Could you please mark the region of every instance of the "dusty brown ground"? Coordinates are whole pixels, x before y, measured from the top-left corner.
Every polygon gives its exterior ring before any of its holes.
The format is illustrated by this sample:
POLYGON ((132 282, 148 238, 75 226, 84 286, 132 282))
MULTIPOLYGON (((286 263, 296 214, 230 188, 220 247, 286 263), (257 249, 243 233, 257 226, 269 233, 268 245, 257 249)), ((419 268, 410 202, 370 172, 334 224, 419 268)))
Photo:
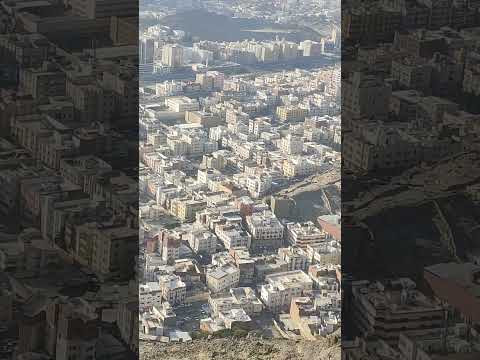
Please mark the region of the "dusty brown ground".
POLYGON ((140 359, 143 360, 340 360, 340 347, 339 343, 333 345, 331 340, 306 341, 303 340, 299 341, 276 339, 271 340, 254 338, 220 338, 222 339, 196 340, 184 344, 174 343, 167 344, 157 343, 141 343, 140 352, 140 359))

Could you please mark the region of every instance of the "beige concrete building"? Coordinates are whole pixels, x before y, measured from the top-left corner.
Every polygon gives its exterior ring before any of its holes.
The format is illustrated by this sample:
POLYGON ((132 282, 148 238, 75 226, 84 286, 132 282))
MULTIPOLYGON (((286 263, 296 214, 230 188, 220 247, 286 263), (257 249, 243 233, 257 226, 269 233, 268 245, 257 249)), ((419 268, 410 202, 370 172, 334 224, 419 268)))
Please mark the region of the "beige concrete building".
POLYGON ((384 83, 382 79, 372 74, 357 72, 353 72, 348 79, 342 79, 342 110, 351 118, 360 118, 364 117, 369 118, 373 116, 382 118, 386 116, 388 112, 388 104, 390 97, 391 90, 390 86, 384 83))
POLYGON ((222 120, 217 116, 211 113, 209 113, 202 111, 186 111, 185 116, 185 120, 187 123, 200 124, 206 128, 214 127, 219 126, 222 122, 222 120))
POLYGON ((276 115, 279 121, 287 123, 297 122, 301 122, 305 120, 305 118, 308 114, 308 110, 306 109, 295 106, 279 106, 276 111, 276 115))
POLYGON ((324 231, 313 224, 313 222, 307 222, 305 223, 290 223, 286 225, 287 240, 291 245, 306 249, 308 245, 313 246, 320 244, 324 242, 328 239, 328 234, 324 231))
POLYGON ((306 273, 300 270, 293 270, 295 271, 282 272, 274 274, 268 275, 265 278, 266 284, 262 285, 260 291, 261 295, 261 299, 267 309, 275 313, 278 313, 289 309, 292 298, 301 296, 312 289, 313 282, 306 273))
POLYGON ((184 61, 183 47, 180 46, 175 44, 166 44, 162 49, 162 58, 161 60, 163 65, 170 67, 179 67, 183 65, 184 61))
POLYGON ((272 212, 267 210, 263 212, 254 213, 246 218, 247 227, 252 237, 252 241, 251 248, 254 250, 258 250, 268 248, 277 249, 283 245, 284 227, 272 212))
POLYGON ((352 284, 353 304, 353 315, 363 336, 368 337, 372 336, 383 340, 388 343, 393 344, 397 343, 400 334, 417 337, 433 333, 441 329, 444 325, 444 310, 442 306, 432 301, 416 289, 416 285, 411 279, 400 278, 400 279, 382 283, 371 283, 367 281, 357 281, 352 284))
POLYGON ((226 265, 212 267, 206 271, 206 284, 210 291, 214 293, 219 293, 230 289, 238 286, 240 277, 240 272, 238 268, 233 265, 229 264, 224 264, 226 265))

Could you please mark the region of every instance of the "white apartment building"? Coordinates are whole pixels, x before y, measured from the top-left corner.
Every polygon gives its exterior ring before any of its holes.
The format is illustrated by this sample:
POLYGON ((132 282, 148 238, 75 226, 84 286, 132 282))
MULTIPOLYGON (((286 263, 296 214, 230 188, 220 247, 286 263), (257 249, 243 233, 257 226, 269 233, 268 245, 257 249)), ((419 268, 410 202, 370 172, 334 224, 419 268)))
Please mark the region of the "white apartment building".
POLYGON ((351 118, 357 118, 365 117, 369 118, 373 116, 380 117, 387 115, 389 102, 391 91, 391 87, 384 82, 378 77, 374 75, 366 74, 359 72, 354 72, 349 78, 342 81, 342 106, 351 118))
POLYGON ((218 237, 224 245, 226 249, 229 249, 239 247, 245 247, 249 248, 251 244, 251 235, 240 226, 242 225, 235 223, 230 223, 223 225, 217 225, 215 228, 215 232, 218 237))
POLYGON ((304 272, 300 270, 293 270, 295 271, 282 272, 274 274, 268 275, 265 278, 266 284, 262 285, 260 291, 261 295, 261 299, 267 309, 275 313, 278 313, 289 308, 291 301, 293 297, 299 297, 312 290, 313 282, 311 278, 304 272))
POLYGON ((313 161, 309 159, 306 159, 302 157, 295 157, 287 159, 283 162, 283 174, 288 177, 294 177, 310 175, 314 173, 317 168, 317 164, 313 161))
POLYGON ((57 330, 58 334, 53 335, 57 336, 56 341, 55 353, 54 358, 63 359, 74 359, 83 360, 94 359, 96 354, 95 353, 96 345, 99 341, 99 332, 100 332, 95 315, 88 314, 83 314, 81 317, 74 312, 71 317, 65 314, 64 311, 59 311, 57 330), (83 321, 75 321, 81 318, 83 321))
POLYGON ((278 249, 278 255, 281 260, 285 261, 288 265, 288 271, 297 270, 301 270, 306 271, 310 262, 309 261, 307 254, 304 250, 298 247, 289 247, 287 248, 282 248, 278 249))
POLYGON ((338 293, 340 290, 340 284, 337 278, 337 274, 340 269, 340 265, 326 265, 317 264, 309 266, 308 270, 308 274, 313 281, 313 287, 316 289, 327 292, 331 292, 338 293))
POLYGON ((217 237, 207 229, 203 227, 196 227, 187 234, 186 238, 188 242, 191 249, 197 254, 211 254, 215 253, 217 244, 217 237))
POLYGON ((146 254, 145 255, 144 276, 148 281, 153 281, 155 272, 159 267, 162 267, 166 265, 166 263, 162 258, 161 256, 156 253, 148 253, 146 254))
POLYGON ((246 182, 246 186, 251 196, 255 198, 258 198, 268 193, 272 186, 272 177, 266 173, 261 175, 256 175, 247 177, 246 182))
POLYGON ((152 306, 157 303, 160 303, 162 299, 162 290, 160 284, 157 282, 148 282, 139 286, 139 294, 140 308, 147 308, 152 306))
POLYGON ((162 64, 166 66, 173 67, 178 67, 183 65, 184 61, 184 51, 183 47, 180 46, 176 44, 166 44, 162 49, 162 64))
POLYGON ((312 245, 307 245, 306 250, 305 250, 308 258, 311 263, 322 264, 322 265, 333 264, 340 264, 341 260, 341 245, 338 241, 334 240, 328 240, 326 241, 312 245))
POLYGON ((175 112, 198 111, 199 109, 199 104, 197 100, 189 98, 185 96, 176 96, 174 97, 170 97, 165 100, 165 104, 169 109, 171 111, 175 112))
POLYGON ((249 120, 249 133, 255 134, 254 135, 258 138, 261 134, 263 132, 270 132, 271 128, 271 119, 267 117, 259 117, 261 118, 257 118, 249 120))
POLYGON ((324 44, 310 40, 307 40, 300 43, 299 47, 303 52, 303 56, 308 57, 318 56, 324 53, 324 44))
POLYGON ((205 73, 201 73, 196 75, 196 83, 200 84, 201 85, 203 89, 207 89, 211 90, 214 89, 219 90, 223 90, 224 83, 225 77, 223 73, 215 71, 208 71, 205 73))
POLYGON ((363 337, 373 336, 391 344, 396 344, 400 334, 411 336, 427 336, 438 331, 444 327, 444 308, 428 298, 416 289, 416 284, 408 278, 401 278, 397 280, 382 282, 357 281, 352 283, 353 300, 352 305, 352 314, 363 337))
POLYGON ((127 255, 135 251, 138 246, 138 232, 131 228, 123 227, 101 227, 96 223, 87 223, 78 227, 77 240, 77 248, 74 253, 77 261, 88 267, 101 276, 113 276, 121 271, 121 269, 127 259, 127 255))
POLYGON ((283 242, 284 229, 283 226, 273 213, 266 209, 264 212, 260 212, 254 213, 246 218, 248 230, 252 236, 252 246, 253 250, 258 250, 268 248, 278 248, 282 246, 283 242))
POLYGON ((234 288, 230 290, 231 295, 243 310, 249 315, 255 315, 261 313, 263 309, 263 304, 260 300, 256 295, 254 290, 249 287, 237 287, 239 288, 234 288))
MULTIPOLYGON (((207 139, 206 137, 202 136, 199 134, 184 134, 183 139, 187 145, 188 153, 192 155, 199 155, 204 153, 205 146, 207 139)), ((213 151, 217 149, 215 148, 210 150, 213 151)))
POLYGON ((221 266, 209 268, 206 272, 206 283, 209 290, 214 293, 219 293, 230 289, 238 286, 240 277, 240 272, 238 268, 230 264, 226 264, 221 266))
POLYGON ((31 68, 25 68, 20 71, 19 78, 21 88, 35 99, 40 99, 45 98, 48 96, 61 96, 65 95, 66 87, 66 80, 65 73, 59 70, 55 64, 45 62, 42 67, 37 69, 31 68))
POLYGON ((218 149, 218 144, 213 141, 209 141, 205 133, 200 131, 194 131, 188 132, 181 134, 181 130, 177 132, 169 135, 167 139, 167 144, 170 149, 173 156, 177 156, 188 155, 196 156, 213 152, 218 149))
POLYGON ((343 136, 342 157, 344 161, 345 167, 355 171, 369 171, 373 169, 404 168, 414 166, 424 160, 428 161, 445 156, 461 150, 457 143, 448 138, 434 138, 430 135, 410 129, 402 123, 389 124, 379 121, 370 121, 368 122, 362 122, 362 125, 354 128, 343 136))
POLYGON ((161 289, 162 297, 164 300, 169 302, 173 306, 184 303, 186 296, 186 285, 179 276, 172 274, 164 275, 158 276, 158 282, 161 289))
POLYGON ((217 142, 221 141, 224 136, 227 132, 227 128, 224 126, 218 126, 209 129, 209 139, 213 141, 217 142))
POLYGON ((167 136, 166 135, 166 134, 158 130, 156 131, 147 133, 147 143, 152 145, 154 146, 158 146, 166 143, 167 136))
POLYGON ((232 109, 228 109, 226 112, 226 120, 227 124, 228 124, 246 123, 249 119, 249 115, 246 113, 236 110, 232 109))
POLYGON ((288 155, 297 155, 302 153, 303 151, 303 141, 301 137, 296 136, 289 134, 281 140, 281 148, 282 152, 288 155))
POLYGON ((213 314, 217 316, 221 313, 227 312, 233 309, 243 309, 247 315, 255 315, 261 313, 263 309, 263 304, 257 296, 252 288, 248 287, 239 287, 230 289, 229 293, 225 295, 218 295, 214 296, 210 295, 209 300, 209 304, 213 314))
POLYGON ((222 174, 220 171, 212 169, 199 169, 197 172, 197 181, 200 183, 208 185, 210 181, 214 180, 222 176, 222 174))
POLYGON ((311 142, 319 142, 322 138, 326 137, 322 129, 314 127, 309 128, 305 129, 304 134, 306 141, 311 142))
POLYGON ((327 233, 321 229, 315 226, 313 222, 309 222, 301 223, 290 223, 286 224, 287 240, 291 245, 306 249, 308 245, 314 246, 321 243, 326 241, 328 237, 327 233))
POLYGON ((166 81, 161 83, 157 83, 156 86, 156 95, 161 96, 175 96, 181 94, 183 91, 183 85, 181 82, 177 82, 173 80, 171 81, 166 81))

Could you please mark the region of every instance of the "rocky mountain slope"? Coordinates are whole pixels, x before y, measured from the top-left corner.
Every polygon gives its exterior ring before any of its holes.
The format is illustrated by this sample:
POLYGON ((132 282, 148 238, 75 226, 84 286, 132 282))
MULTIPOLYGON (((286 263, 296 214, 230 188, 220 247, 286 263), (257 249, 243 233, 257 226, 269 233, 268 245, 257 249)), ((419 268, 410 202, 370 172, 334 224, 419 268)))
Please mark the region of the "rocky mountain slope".
POLYGON ((143 360, 340 360, 341 356, 340 344, 335 338, 331 337, 322 340, 312 341, 300 340, 300 341, 277 339, 263 339, 248 337, 246 338, 221 338, 196 340, 186 343, 171 343, 167 344, 159 343, 150 343, 142 342, 140 348, 140 359, 143 360))

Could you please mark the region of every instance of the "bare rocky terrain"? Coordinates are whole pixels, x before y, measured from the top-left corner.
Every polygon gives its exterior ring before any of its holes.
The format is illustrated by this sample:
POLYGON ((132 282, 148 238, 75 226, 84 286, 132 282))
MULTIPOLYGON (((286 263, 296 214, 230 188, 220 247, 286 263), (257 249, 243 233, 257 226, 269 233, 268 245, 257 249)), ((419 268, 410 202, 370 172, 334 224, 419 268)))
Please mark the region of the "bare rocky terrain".
POLYGON ((263 339, 248 337, 246 338, 221 338, 196 340, 186 343, 151 343, 143 342, 140 346, 140 359, 143 360, 340 360, 341 356, 340 343, 331 337, 322 340, 312 341, 303 340, 263 339))

